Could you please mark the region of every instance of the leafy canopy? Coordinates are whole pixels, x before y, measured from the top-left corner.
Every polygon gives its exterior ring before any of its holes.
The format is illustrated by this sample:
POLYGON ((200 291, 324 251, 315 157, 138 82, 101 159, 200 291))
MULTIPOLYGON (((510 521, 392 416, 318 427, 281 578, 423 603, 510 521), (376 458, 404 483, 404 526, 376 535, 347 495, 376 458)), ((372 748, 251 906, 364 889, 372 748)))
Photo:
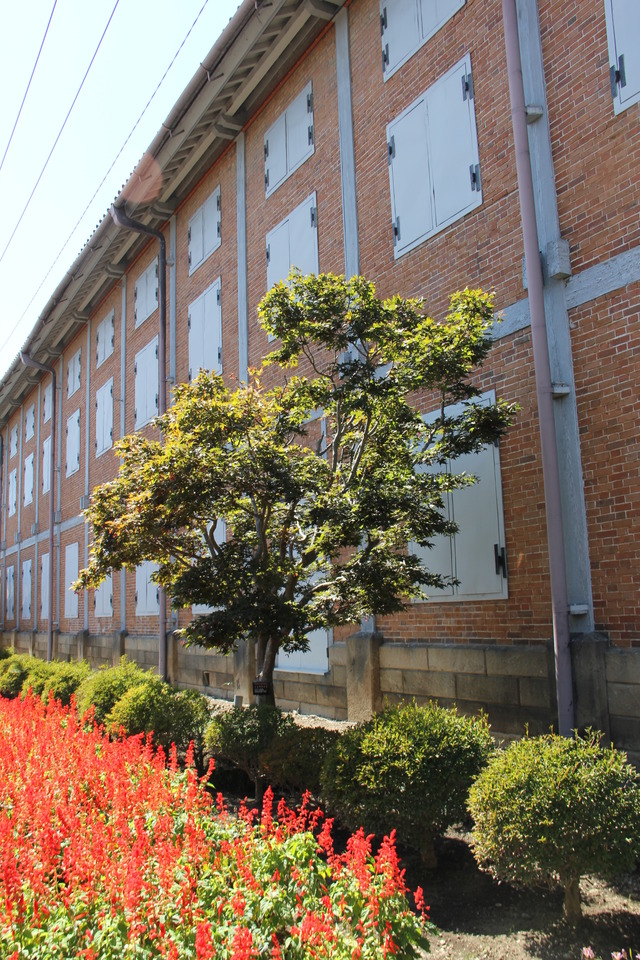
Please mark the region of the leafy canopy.
POLYGON ((162 439, 133 434, 115 445, 123 464, 116 479, 95 489, 87 513, 95 534, 91 561, 77 585, 96 586, 110 570, 152 559, 160 565, 156 580, 165 586, 175 607, 206 604, 210 611, 195 617, 183 632, 186 641, 229 651, 245 636, 256 638, 271 671, 277 650, 305 649, 307 631, 398 610, 425 588, 446 583, 405 548, 409 542, 427 546, 436 535, 456 532, 441 510, 445 493, 474 481, 447 468, 448 461, 495 441, 505 431, 513 411, 506 403, 478 405, 469 377, 491 349, 492 297, 471 289, 454 294, 444 323, 423 315, 421 302, 396 297, 381 302, 367 280, 326 275, 304 277, 295 274, 268 292, 258 310, 263 327, 281 343, 244 385, 231 390, 219 376, 202 373, 190 384, 176 387, 172 408, 156 421, 162 439), (425 409, 442 411, 437 419, 426 424, 420 413, 425 409), (447 414, 446 405, 469 401, 456 416, 447 414))

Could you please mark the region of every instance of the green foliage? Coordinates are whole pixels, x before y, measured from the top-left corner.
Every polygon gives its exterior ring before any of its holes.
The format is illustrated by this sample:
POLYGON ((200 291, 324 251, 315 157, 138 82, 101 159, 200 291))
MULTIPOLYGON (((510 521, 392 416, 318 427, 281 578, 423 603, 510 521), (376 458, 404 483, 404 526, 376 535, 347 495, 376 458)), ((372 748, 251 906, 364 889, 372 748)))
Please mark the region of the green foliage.
POLYGON ((265 773, 263 756, 276 737, 286 736, 293 728, 294 722, 292 717, 267 704, 259 705, 252 704, 246 707, 234 707, 230 710, 220 711, 214 715, 206 735, 206 743, 214 758, 226 761, 246 773, 255 782, 257 791, 259 782, 265 773))
POLYGON ((374 286, 362 278, 295 275, 270 291, 259 306, 262 325, 282 343, 264 362, 286 368, 303 361, 311 376, 287 375, 285 385, 264 389, 257 371, 248 384, 231 391, 220 377, 202 372, 192 384, 177 386, 170 410, 158 420, 162 442, 134 433, 115 445, 122 464, 118 478, 94 490, 87 515, 95 533, 91 563, 78 579, 78 586, 97 586, 109 571, 151 559, 159 564, 157 577, 177 606, 208 605, 211 612, 195 617, 183 632, 185 641, 230 652, 243 636, 255 639, 260 677, 271 680, 278 650, 306 650, 309 631, 355 621, 364 615, 396 613, 427 587, 446 586, 447 579, 428 570, 406 544, 429 545, 437 534, 454 534, 456 525, 445 518, 442 507, 446 493, 474 481, 449 469, 449 462, 494 441, 506 430, 514 409, 503 403, 477 405, 470 377, 491 349, 492 296, 468 290, 455 294, 444 322, 423 316, 421 301, 376 298, 374 286), (443 413, 426 424, 416 399, 427 392, 443 413), (455 416, 444 408, 465 401, 455 416), (220 520, 225 522, 229 540, 220 534, 220 520))
POLYGON ((44 688, 51 677, 53 672, 53 664, 35 657, 26 657, 24 663, 26 670, 23 681, 20 695, 24 696, 30 688, 34 696, 42 696, 44 688))
POLYGON ((469 809, 475 821, 474 848, 476 859, 499 878, 529 885, 539 881, 558 880, 567 888, 584 875, 612 876, 633 868, 640 856, 640 783, 636 770, 627 763, 625 753, 600 746, 599 736, 589 733, 583 738, 569 739, 554 735, 524 739, 495 754, 470 791, 469 809))
POLYGON ((433 864, 433 838, 464 818, 469 787, 491 754, 493 743, 486 719, 459 715, 455 709, 444 709, 430 702, 426 707, 409 704, 387 708, 373 719, 346 732, 329 752, 322 776, 322 793, 328 806, 350 829, 364 825, 366 831, 382 834, 397 828, 399 841, 419 848, 427 862, 433 864))
POLYGON ((320 793, 322 768, 328 753, 340 736, 338 731, 321 727, 303 727, 294 724, 277 735, 267 746, 262 755, 262 770, 267 781, 273 786, 290 793, 303 793, 307 790, 317 797, 320 793))
POLYGON ((122 656, 117 667, 101 667, 98 671, 91 674, 84 680, 78 689, 76 696, 78 711, 81 716, 93 705, 95 709, 94 719, 97 724, 104 723, 107 716, 121 697, 132 687, 137 686, 148 678, 150 674, 142 670, 133 662, 122 656))
POLYGON ((0 661, 8 658, 12 656, 13 652, 11 648, 4 648, 0 647, 0 661))
POLYGON ((147 673, 141 682, 129 688, 117 701, 105 718, 105 726, 113 735, 123 731, 126 736, 152 733, 154 744, 161 746, 167 751, 174 743, 179 753, 185 754, 192 739, 202 767, 204 744, 204 734, 209 718, 205 698, 192 691, 177 691, 157 677, 147 673))
POLYGON ((28 664, 31 658, 26 655, 12 655, 11 657, 0 661, 0 696, 11 699, 19 696, 24 679, 28 671, 28 664))
POLYGON ((70 704, 71 696, 75 694, 81 684, 89 675, 90 669, 85 660, 81 662, 54 662, 48 665, 50 668, 47 674, 41 694, 43 700, 48 701, 50 696, 59 701, 66 707, 70 704))

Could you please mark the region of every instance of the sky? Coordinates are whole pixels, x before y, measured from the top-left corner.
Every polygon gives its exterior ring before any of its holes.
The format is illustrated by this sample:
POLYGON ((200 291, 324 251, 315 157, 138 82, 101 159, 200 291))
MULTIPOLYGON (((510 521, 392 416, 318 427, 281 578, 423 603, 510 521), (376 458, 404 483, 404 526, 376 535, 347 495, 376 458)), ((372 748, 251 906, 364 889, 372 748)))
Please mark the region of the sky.
POLYGON ((0 8, 0 292, 0 377, 7 371, 56 287, 104 215, 203 60, 238 7, 240 0, 33 0, 17 3, 6 0, 0 8), (21 113, 20 107, 37 61, 21 113), (151 103, 147 104, 171 64, 151 103))

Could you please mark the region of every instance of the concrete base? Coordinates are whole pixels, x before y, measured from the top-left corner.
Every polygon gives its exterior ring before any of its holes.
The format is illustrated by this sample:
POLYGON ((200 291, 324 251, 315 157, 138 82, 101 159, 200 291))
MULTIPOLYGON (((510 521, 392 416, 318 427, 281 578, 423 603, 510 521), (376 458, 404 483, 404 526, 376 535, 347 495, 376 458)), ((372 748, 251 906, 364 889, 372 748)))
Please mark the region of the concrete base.
POLYGON ((379 632, 359 632, 347 638, 346 646, 347 715, 349 720, 359 722, 367 721, 382 708, 382 700, 380 678, 380 648, 383 638, 379 632))

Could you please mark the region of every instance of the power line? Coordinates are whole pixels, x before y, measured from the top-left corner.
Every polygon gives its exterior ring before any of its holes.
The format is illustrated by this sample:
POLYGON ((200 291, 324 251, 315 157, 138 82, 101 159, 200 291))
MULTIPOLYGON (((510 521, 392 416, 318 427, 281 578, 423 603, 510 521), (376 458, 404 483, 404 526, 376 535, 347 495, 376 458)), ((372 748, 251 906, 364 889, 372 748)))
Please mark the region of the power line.
POLYGON ((54 1, 42 41, 24 94, 12 129, 0 163, 0 172, 3 166, 6 156, 10 146, 24 106, 42 51, 54 13, 57 4, 57 0, 54 1))
POLYGON ((119 0, 116 0, 115 4, 104 29, 97 46, 67 113, 39 175, 26 203, 0 257, 0 263, 1 263, 20 225, 51 158, 81 91, 101 46, 119 3, 119 0))
POLYGON ((12 337, 53 270, 93 202, 104 184, 106 180, 147 111, 197 23, 208 4, 209 0, 205 0, 184 38, 133 126, 100 182, 55 258, 9 335, 0 348, 1 351, 12 337))

